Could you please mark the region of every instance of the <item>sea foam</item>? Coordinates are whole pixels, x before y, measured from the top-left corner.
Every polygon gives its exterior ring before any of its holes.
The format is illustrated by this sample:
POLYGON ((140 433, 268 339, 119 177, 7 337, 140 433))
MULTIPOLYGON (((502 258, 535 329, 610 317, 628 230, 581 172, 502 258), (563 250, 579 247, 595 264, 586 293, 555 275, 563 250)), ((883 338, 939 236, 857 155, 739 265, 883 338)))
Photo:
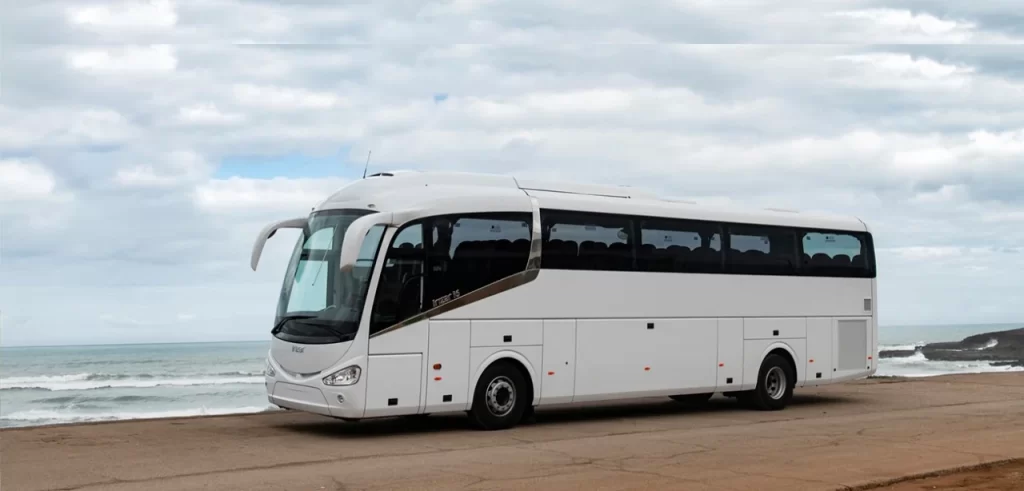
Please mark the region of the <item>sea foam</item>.
POLYGON ((186 417, 255 413, 266 412, 277 410, 272 406, 251 406, 247 407, 223 408, 198 408, 145 412, 104 412, 90 413, 86 412, 38 409, 34 409, 3 415, 0 419, 14 422, 31 423, 35 425, 125 420, 186 417))
POLYGON ((265 382, 261 372, 227 372, 226 373, 208 374, 161 375, 141 374, 128 375, 118 374, 93 374, 85 373, 75 374, 0 378, 0 390, 27 389, 54 391, 108 389, 109 388, 140 388, 251 384, 261 384, 265 382))

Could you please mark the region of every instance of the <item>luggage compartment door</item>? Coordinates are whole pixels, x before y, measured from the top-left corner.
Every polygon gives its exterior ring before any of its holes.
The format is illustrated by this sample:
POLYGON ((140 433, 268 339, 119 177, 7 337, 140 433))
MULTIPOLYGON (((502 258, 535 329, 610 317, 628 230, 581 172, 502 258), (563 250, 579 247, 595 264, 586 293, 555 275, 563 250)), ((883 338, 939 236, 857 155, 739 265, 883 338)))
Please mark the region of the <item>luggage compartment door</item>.
POLYGON ((419 354, 402 354, 400 355, 370 355, 367 369, 367 388, 365 417, 377 417, 414 414, 418 412, 420 405, 423 355, 419 354))

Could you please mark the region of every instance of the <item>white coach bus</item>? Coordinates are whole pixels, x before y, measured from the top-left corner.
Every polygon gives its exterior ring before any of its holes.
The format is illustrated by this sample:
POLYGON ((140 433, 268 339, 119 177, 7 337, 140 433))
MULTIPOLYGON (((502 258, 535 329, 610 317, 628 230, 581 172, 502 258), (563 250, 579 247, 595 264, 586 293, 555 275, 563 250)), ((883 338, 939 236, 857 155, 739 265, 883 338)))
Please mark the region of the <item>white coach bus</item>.
POLYGON ((627 188, 529 182, 506 176, 423 172, 380 173, 344 187, 303 217, 272 224, 262 231, 254 246, 251 266, 255 270, 266 241, 280 228, 302 229, 286 272, 266 367, 267 397, 276 406, 350 420, 466 411, 477 428, 511 428, 538 407, 665 395, 682 402, 699 403, 720 392, 761 410, 783 409, 795 389, 868 377, 875 372, 877 360, 876 275, 872 237, 867 226, 857 218, 818 216, 779 210, 735 211, 660 199, 627 188))

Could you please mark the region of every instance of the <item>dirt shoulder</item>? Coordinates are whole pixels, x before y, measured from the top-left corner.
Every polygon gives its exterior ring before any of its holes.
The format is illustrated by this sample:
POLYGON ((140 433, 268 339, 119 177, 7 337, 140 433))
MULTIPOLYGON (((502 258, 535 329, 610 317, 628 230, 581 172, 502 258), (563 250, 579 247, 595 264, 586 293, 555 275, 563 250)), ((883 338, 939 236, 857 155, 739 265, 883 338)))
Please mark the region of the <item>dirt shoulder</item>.
POLYGON ((716 396, 705 409, 686 408, 664 398, 538 412, 537 421, 508 431, 481 432, 468 429, 465 416, 437 416, 422 420, 390 419, 353 424, 297 412, 204 418, 174 419, 0 430, 0 490, 159 490, 480 489, 585 489, 589 491, 631 489, 788 490, 832 490, 991 462, 1024 458, 1024 374, 1006 373, 914 379, 877 379, 801 391, 785 411, 761 412, 739 408, 733 401, 716 396))
POLYGON ((889 491, 933 491, 940 490, 975 491, 1019 491, 1024 490, 1024 459, 990 465, 985 465, 967 470, 945 473, 933 477, 911 480, 874 489, 889 491))

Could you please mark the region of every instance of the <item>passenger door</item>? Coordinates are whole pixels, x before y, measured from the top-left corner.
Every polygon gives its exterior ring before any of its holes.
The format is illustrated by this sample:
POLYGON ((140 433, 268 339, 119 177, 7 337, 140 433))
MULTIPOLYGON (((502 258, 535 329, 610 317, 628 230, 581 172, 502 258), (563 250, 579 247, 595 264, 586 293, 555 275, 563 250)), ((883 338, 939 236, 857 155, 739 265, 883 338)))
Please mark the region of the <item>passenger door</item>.
POLYGON ((427 321, 414 322, 398 328, 399 324, 407 321, 422 311, 424 257, 422 243, 423 228, 419 223, 401 228, 382 252, 384 261, 374 298, 370 321, 369 357, 366 376, 367 386, 365 417, 393 416, 420 413, 423 406, 423 383, 427 342, 427 321))

